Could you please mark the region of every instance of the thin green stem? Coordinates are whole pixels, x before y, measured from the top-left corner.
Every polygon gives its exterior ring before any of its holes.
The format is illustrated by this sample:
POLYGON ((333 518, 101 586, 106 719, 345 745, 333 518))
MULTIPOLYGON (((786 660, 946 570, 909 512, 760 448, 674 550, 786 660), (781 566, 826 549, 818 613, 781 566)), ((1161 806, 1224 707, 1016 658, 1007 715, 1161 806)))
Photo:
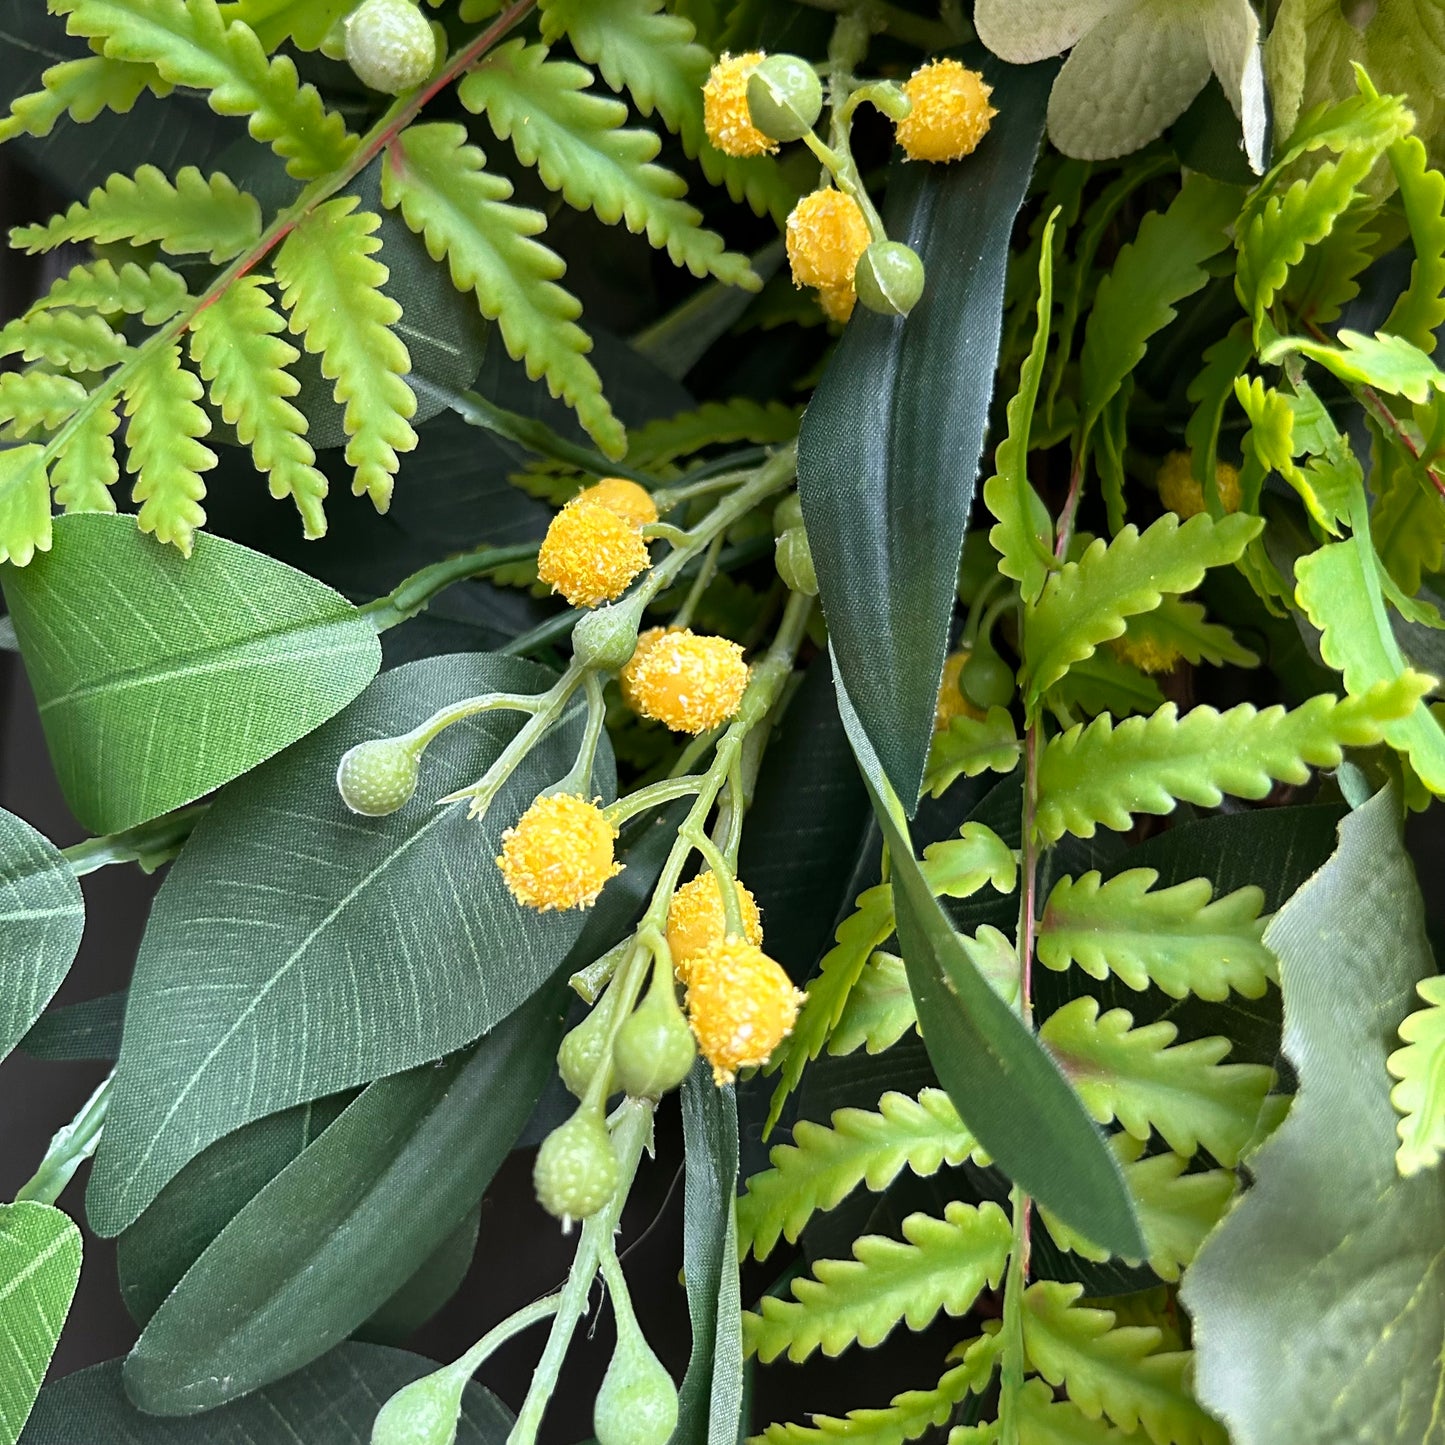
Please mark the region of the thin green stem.
POLYGON ((559 1293, 537 1301, 520 1309, 502 1321, 483 1336, 449 1368, 449 1372, 470 1378, 495 1351, 511 1339, 542 1320, 554 1316, 560 1308, 563 1296, 559 1293))
POLYGON ((553 791, 571 793, 585 797, 590 796, 592 777, 597 749, 605 727, 606 710, 601 679, 596 670, 588 669, 584 674, 584 687, 586 696, 587 718, 584 733, 574 765, 565 777, 558 782, 553 791))
POLYGON ((726 535, 720 531, 713 539, 703 555, 701 564, 682 605, 674 616, 672 624, 680 629, 689 627, 703 595, 716 574, 718 558, 726 535))
POLYGON ((124 863, 138 863, 145 872, 151 872, 177 855, 197 824, 209 809, 210 803, 195 803, 120 833, 91 838, 61 850, 75 875, 81 877, 107 866, 124 863))
POLYGON ((663 806, 682 797, 695 795, 706 781, 705 775, 686 775, 674 778, 667 778, 638 789, 618 799, 604 810, 604 815, 615 827, 643 812, 663 806))
POLYGON ((17 1193, 15 1200, 54 1204, 83 1162, 92 1156, 99 1143, 109 1105, 114 1077, 113 1070, 69 1124, 56 1132, 36 1173, 17 1193))
POLYGON ((486 712, 507 710, 535 714, 545 708, 548 694, 533 695, 488 693, 459 701, 439 710, 401 739, 420 751, 424 749, 445 729, 463 720, 486 712))
POLYGON ((507 564, 534 559, 539 545, 534 542, 503 547, 483 546, 431 564, 408 577, 389 593, 360 608, 379 633, 418 615, 442 591, 458 582, 482 576, 507 564))
POLYGON ((999 1395, 1000 1445, 1020 1445, 1020 1426, 1018 1408, 1024 1382, 1023 1296, 1026 1283, 1026 1265, 1029 1200, 1023 1191, 1016 1187, 1011 1191, 1013 1240, 1005 1284, 999 1395))
POLYGON ((710 472, 690 481, 685 478, 677 484, 660 489, 653 493, 653 500, 660 514, 665 514, 684 502, 706 495, 732 488, 753 475, 756 467, 743 470, 729 470, 721 472, 710 472))

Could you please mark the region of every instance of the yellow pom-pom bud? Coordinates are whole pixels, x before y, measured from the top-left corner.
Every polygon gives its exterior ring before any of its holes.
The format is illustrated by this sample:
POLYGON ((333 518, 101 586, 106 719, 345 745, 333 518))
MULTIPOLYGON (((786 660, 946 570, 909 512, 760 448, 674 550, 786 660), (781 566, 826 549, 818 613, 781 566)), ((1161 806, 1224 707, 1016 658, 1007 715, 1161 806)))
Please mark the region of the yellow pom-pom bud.
POLYGON ((642 710, 635 689, 635 678, 641 663, 656 644, 673 629, 657 626, 642 631, 638 637, 636 647, 630 660, 620 671, 618 679, 623 702, 634 712, 640 714, 642 710))
POLYGON ((701 1053, 712 1066, 716 1083, 730 1083, 738 1069, 766 1063, 779 1043, 791 1032, 803 999, 783 969, 755 945, 732 935, 696 957, 692 962, 687 997, 689 1019, 701 1053))
POLYGON ((721 637, 697 635, 686 629, 669 631, 645 649, 640 645, 628 667, 632 671, 627 686, 635 709, 643 716, 658 720, 674 731, 697 734, 707 731, 732 718, 749 683, 749 666, 743 661, 741 645, 721 637))
POLYGON ((924 64, 901 87, 912 105, 909 114, 896 125, 896 136, 908 159, 935 162, 954 161, 972 153, 986 134, 997 111, 990 105, 991 88, 979 73, 950 58, 924 64))
POLYGON ((853 289, 853 276, 859 258, 867 248, 871 239, 866 220, 857 202, 838 189, 824 188, 801 198, 789 215, 786 225, 786 245, 795 284, 813 286, 822 290, 853 289))
POLYGON ((628 479, 610 476, 583 490, 577 499, 593 502, 604 507, 635 527, 641 528, 658 521, 658 511, 652 496, 644 487, 628 479))
POLYGON ((854 311, 857 301, 857 291, 851 281, 846 286, 818 289, 817 298, 820 308, 828 319, 839 324, 846 324, 854 311))
POLYGON ((1144 673, 1152 674, 1169 672, 1181 658, 1181 654, 1177 648, 1152 636, 1144 635, 1132 638, 1126 635, 1111 642, 1110 647, 1121 660, 1134 666, 1144 673))
MULTIPOLYGON (((1191 453, 1177 451, 1169 454, 1161 465, 1157 477, 1159 495, 1164 506, 1185 520, 1206 510, 1202 488, 1193 474, 1191 453)), ((1228 463, 1220 462, 1216 464, 1216 483, 1221 503, 1226 513, 1237 512, 1242 499, 1238 470, 1228 463)))
POLYGON ((647 568, 651 559, 639 529, 605 505, 579 497, 568 503, 552 520, 538 553, 538 576, 575 607, 594 607, 620 596, 635 577, 647 568))
POLYGON ((748 82, 754 71, 765 58, 765 52, 755 51, 735 56, 724 53, 714 66, 703 88, 705 132, 710 142, 725 154, 740 158, 767 154, 777 150, 777 143, 752 124, 748 101, 748 82))
POLYGON ((950 653, 945 660, 940 688, 935 709, 935 731, 947 728, 954 718, 963 717, 982 719, 985 715, 984 711, 969 701, 960 688, 961 673, 971 654, 967 648, 950 653))
POLYGON ((604 884, 621 870, 612 853, 617 830, 607 819, 599 806, 576 795, 556 794, 536 799, 513 827, 502 834, 502 854, 496 859, 511 895, 521 904, 542 911, 589 907, 595 902, 604 884))
MULTIPOLYGON (((716 876, 707 870, 676 891, 671 899, 666 920, 666 937, 677 977, 684 984, 688 983, 693 959, 722 942, 727 933, 722 894, 716 876)), ((760 911, 751 892, 739 881, 735 883, 746 943, 756 947, 761 945, 763 936, 760 911)))

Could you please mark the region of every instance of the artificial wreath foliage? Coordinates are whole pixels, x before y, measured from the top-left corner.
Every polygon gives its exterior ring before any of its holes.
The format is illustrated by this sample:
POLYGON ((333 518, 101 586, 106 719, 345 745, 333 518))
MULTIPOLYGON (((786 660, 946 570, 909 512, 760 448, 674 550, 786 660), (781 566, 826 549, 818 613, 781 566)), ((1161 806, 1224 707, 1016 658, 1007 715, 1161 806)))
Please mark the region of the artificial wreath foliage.
POLYGON ((0 333, 0 583, 60 787, 88 837, 64 849, 2 812, 3 1048, 115 1067, 0 1215, 0 1441, 515 1441, 539 1440, 601 1286, 617 1342, 589 1412, 597 1445, 1212 1442, 1439 1441, 1445 1006, 1403 824, 1445 794, 1444 653, 1445 177, 1438 168, 1441 19, 1425 0, 1027 3, 655 0, 53 0, 0 6, 5 142, 64 199, 10 232, 45 280, 0 333), (568 1277, 442 1365, 394 1348, 512 1245, 482 1199, 515 1148, 530 1148, 535 1198, 576 1243, 568 1277), (682 1371, 629 1298, 623 1208, 673 1110, 683 1133, 681 1283, 693 1335, 682 1371), (86 924, 80 877, 106 866, 166 868, 125 996, 56 1004, 86 924), (141 1333, 127 1359, 42 1384, 82 1268, 78 1213, 118 1246, 120 1289, 141 1333), (547 1339, 512 1410, 472 1379, 502 1343, 542 1325, 547 1339), (842 1406, 815 1407, 810 1360, 857 1359, 842 1406))

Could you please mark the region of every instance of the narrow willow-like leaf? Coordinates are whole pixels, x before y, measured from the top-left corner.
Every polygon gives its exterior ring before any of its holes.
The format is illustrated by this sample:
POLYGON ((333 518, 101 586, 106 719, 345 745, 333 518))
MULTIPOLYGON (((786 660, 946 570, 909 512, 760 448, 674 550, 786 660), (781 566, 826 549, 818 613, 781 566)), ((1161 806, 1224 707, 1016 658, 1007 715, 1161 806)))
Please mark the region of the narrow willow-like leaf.
POLYGON ((418 440, 409 420, 416 413, 416 399, 405 378, 411 367, 408 351, 393 329, 401 314, 400 306, 381 289, 388 277, 387 267, 373 258, 381 243, 374 235, 381 218, 358 208, 359 198, 351 196, 328 201, 311 212, 284 242, 275 259, 275 270, 292 332, 300 336, 307 351, 320 356, 323 375, 334 382, 334 399, 345 407, 346 459, 355 470, 353 493, 370 497, 379 512, 388 508, 400 454, 414 449, 418 440))
POLYGON ((44 462, 44 448, 33 445, 0 449, 0 562, 9 562, 18 567, 27 567, 37 550, 44 552, 50 549, 52 537, 50 486, 44 462))
POLYGON ((39 362, 75 373, 100 373, 108 370, 126 357, 131 348, 103 317, 94 313, 62 309, 38 311, 10 323, 0 330, 0 357, 19 353, 24 361, 39 362))
POLYGON ((399 209, 408 226, 424 238, 429 254, 438 261, 446 257, 455 286, 475 292, 482 314, 497 321, 509 355, 524 362, 530 378, 544 377, 551 392, 572 407, 591 436, 610 457, 619 458, 626 449, 626 434, 603 396, 601 380, 586 357, 592 342, 575 323, 581 305, 556 283, 566 264, 534 238, 545 229, 545 218, 535 211, 507 204, 513 188, 505 178, 485 172, 483 153, 466 144, 466 132, 460 125, 432 124, 411 126, 385 156, 382 175, 383 201, 389 208, 399 209))
POLYGON ((799 1277, 790 1283, 791 1299, 763 1296, 757 1313, 744 1313, 744 1337, 747 1348, 765 1364, 784 1353, 796 1363, 820 1348, 831 1357, 856 1343, 868 1347, 881 1343, 900 1323, 915 1331, 925 1328, 941 1311, 955 1317, 967 1312, 984 1286, 997 1288, 1006 1264, 1011 1237, 1009 1219, 995 1203, 987 1202, 977 1208, 956 1201, 947 1205, 942 1220, 917 1212, 902 1221, 903 1241, 868 1235, 854 1241, 852 1260, 817 1260, 811 1277, 799 1277))
POLYGON ((157 326, 170 319, 180 311, 188 298, 186 280, 161 262, 153 262, 145 267, 128 260, 118 267, 108 260, 100 259, 93 262, 77 265, 66 275, 54 282, 49 291, 32 306, 31 312, 57 307, 67 307, 138 315, 147 326, 157 326))
POLYGON ((148 90, 164 97, 171 89, 152 65, 127 63, 102 56, 89 56, 52 65, 41 74, 41 90, 16 97, 12 102, 9 114, 0 122, 0 144, 23 135, 38 138, 49 136, 57 122, 67 115, 79 123, 90 122, 106 110, 125 115, 148 90))
POLYGON ((947 728, 935 733, 930 749, 924 783, 925 791, 938 798, 960 777, 973 777, 986 771, 1008 772, 1016 766, 1022 744, 1017 734, 1013 717, 1005 707, 992 707, 983 719, 960 717, 951 719, 947 728))
POLYGON ((87 398, 86 388, 73 378, 33 369, 29 371, 0 373, 0 425, 4 426, 7 437, 23 438, 38 429, 52 430, 59 427, 75 413, 87 398))
POLYGON ((1408 136, 1389 147, 1388 154, 1416 254, 1408 288, 1397 300, 1382 328, 1388 333, 1402 337, 1427 353, 1433 353, 1436 345, 1435 331, 1445 322, 1445 175, 1430 166, 1425 144, 1416 136, 1408 136))
POLYGON ((1253 1134, 1261 1106, 1273 1080, 1273 1070, 1259 1065, 1222 1063, 1231 1047, 1227 1039, 1216 1037, 1176 1043, 1178 1028, 1164 1020, 1133 1027, 1133 1015, 1120 1008, 1101 1014, 1094 998, 1078 997, 1045 1021, 1038 1034, 1070 1077, 1090 1114, 1100 1123, 1117 1122, 1136 1139, 1147 1140, 1152 1128, 1178 1153, 1191 1157, 1202 1145, 1224 1164, 1234 1165, 1253 1134))
POLYGON ((1390 1098, 1401 1117, 1398 1127, 1400 1143, 1396 1156, 1400 1173, 1407 1178, 1436 1166, 1445 1150, 1445 976, 1431 976, 1417 985, 1417 991, 1426 1006, 1409 1015, 1400 1025, 1399 1036, 1405 1046, 1388 1056, 1387 1068, 1398 1081, 1390 1098))
POLYGON ((87 416, 71 430, 64 448, 53 465, 51 478, 56 500, 66 511, 114 511, 116 505, 110 489, 120 477, 113 436, 119 425, 117 402, 106 403, 92 405, 87 416))

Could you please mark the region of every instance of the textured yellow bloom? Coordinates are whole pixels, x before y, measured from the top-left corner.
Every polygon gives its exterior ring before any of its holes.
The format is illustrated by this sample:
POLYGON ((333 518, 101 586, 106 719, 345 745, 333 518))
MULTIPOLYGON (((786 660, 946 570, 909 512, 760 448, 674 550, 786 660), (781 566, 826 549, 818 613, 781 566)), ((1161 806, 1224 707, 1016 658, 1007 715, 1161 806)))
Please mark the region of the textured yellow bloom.
POLYGON ((687 997, 689 1020, 703 1057, 712 1065, 716 1084, 731 1083, 738 1069, 765 1064, 781 1041, 791 1032, 804 996, 793 985, 785 971, 755 945, 732 935, 696 957, 691 964, 687 997))
POLYGON ((842 287, 822 288, 817 291, 817 299, 820 307, 828 319, 842 325, 850 319, 857 302, 857 293, 851 281, 842 287))
POLYGON ((496 859, 509 891, 520 904, 542 911, 591 907, 607 881, 621 871, 612 853, 617 831, 597 805, 571 793, 539 797, 502 836, 502 854, 496 859))
POLYGON ((979 73, 949 58, 923 64, 903 85, 902 89, 912 104, 911 113, 896 125, 896 136, 908 159, 935 162, 954 161, 972 153, 987 133, 996 111, 990 104, 991 88, 979 73))
POLYGON ((801 198, 788 217, 786 225, 786 245, 795 284, 813 286, 823 290, 852 289, 855 266, 871 240, 867 223, 857 202, 843 192, 833 188, 824 188, 801 198))
POLYGON ((634 707, 641 715, 660 721, 672 730, 697 734, 710 730, 733 717, 747 687, 750 672, 740 645, 722 637, 697 635, 686 629, 668 631, 634 657, 627 686, 634 707))
POLYGON ((935 712, 935 731, 946 729, 955 717, 965 717, 982 720, 986 714, 965 697, 959 686, 961 671, 972 655, 967 648, 951 652, 945 660, 935 712))
POLYGON ((602 504, 579 497, 568 503, 552 520, 538 553, 538 576, 574 606, 593 607, 621 596, 633 579, 650 565, 649 553, 639 529, 602 504))
POLYGON ((1146 634, 1133 639, 1126 635, 1114 640, 1110 645, 1115 654, 1122 660, 1149 674, 1162 673, 1171 670, 1181 657, 1179 649, 1146 634))
POLYGON ((640 634, 632 657, 619 672, 618 681, 623 701, 633 712, 641 714, 642 710, 635 691, 635 679, 642 662, 655 645, 667 634, 678 629, 658 626, 643 630, 640 634))
MULTIPOLYGON (((1158 490, 1163 505, 1184 520, 1206 510, 1202 488, 1192 472, 1192 459, 1190 453, 1177 451, 1168 455, 1157 473, 1158 490)), ((1221 462, 1216 465, 1216 482, 1221 503, 1226 513, 1238 511, 1241 501, 1238 470, 1228 463, 1221 462)))
POLYGON ((747 97, 748 79, 765 57, 765 52, 754 51, 735 56, 725 52, 715 64, 703 88, 705 132, 712 144, 726 154, 735 157, 750 157, 774 152, 778 148, 775 142, 752 124, 747 97))
POLYGON ((584 500, 603 506, 625 521, 639 528, 658 521, 658 511, 652 496, 644 487, 628 479, 610 476, 583 490, 577 500, 584 500))
MULTIPOLYGON (((727 933, 722 894, 716 876, 707 870, 675 892, 670 902, 666 923, 666 937, 677 976, 684 984, 688 983, 693 959, 724 941, 727 933)), ((760 911, 751 892, 738 880, 736 887, 745 941, 755 947, 761 945, 763 936, 760 911)))

